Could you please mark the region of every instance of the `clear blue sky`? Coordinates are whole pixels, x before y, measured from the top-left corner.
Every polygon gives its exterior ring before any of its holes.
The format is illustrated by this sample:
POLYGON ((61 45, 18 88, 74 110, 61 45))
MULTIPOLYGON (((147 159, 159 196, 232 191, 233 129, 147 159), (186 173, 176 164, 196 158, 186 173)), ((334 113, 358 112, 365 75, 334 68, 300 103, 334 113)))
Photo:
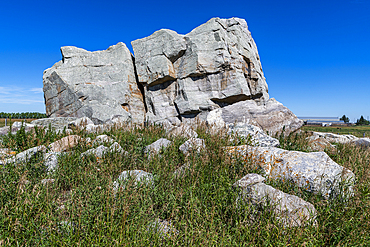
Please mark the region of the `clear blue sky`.
POLYGON ((154 31, 164 28, 172 29, 181 34, 185 34, 213 17, 229 18, 236 17, 245 18, 257 44, 270 95, 288 107, 298 116, 341 116, 345 113, 352 121, 363 115, 366 119, 370 114, 370 0, 310 0, 279 1, 273 0, 183 1, 93 1, 66 0, 62 1, 14 1, 0 1, 0 112, 24 112, 28 111, 45 112, 42 88, 42 72, 61 59, 60 46, 72 45, 92 51, 105 49, 121 41, 131 49, 131 41, 151 35, 154 31))

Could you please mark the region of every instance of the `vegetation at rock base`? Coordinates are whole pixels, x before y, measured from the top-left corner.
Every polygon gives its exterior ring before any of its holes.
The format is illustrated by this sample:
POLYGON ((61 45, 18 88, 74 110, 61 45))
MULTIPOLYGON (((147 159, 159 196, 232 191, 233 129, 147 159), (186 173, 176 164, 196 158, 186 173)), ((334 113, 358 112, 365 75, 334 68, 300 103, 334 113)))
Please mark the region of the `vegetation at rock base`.
MULTIPOLYGON (((144 128, 113 128, 105 133, 115 139, 129 155, 108 154, 102 160, 92 156, 81 158, 81 153, 91 148, 91 143, 81 142, 72 150, 59 158, 59 166, 54 173, 48 174, 43 164, 42 156, 36 156, 23 165, 6 164, 0 171, 0 245, 14 246, 190 246, 370 246, 370 150, 349 145, 337 145, 337 151, 327 153, 335 162, 352 170, 357 175, 354 196, 348 200, 341 198, 325 200, 319 195, 314 195, 291 184, 267 180, 266 183, 285 192, 298 196, 314 205, 318 212, 317 226, 308 224, 304 227, 282 228, 268 207, 261 210, 256 220, 252 221, 249 209, 235 203, 238 193, 231 185, 249 172, 262 173, 253 160, 231 159, 224 151, 223 146, 245 144, 249 141, 238 137, 232 142, 221 136, 208 134, 203 126, 196 129, 199 137, 205 139, 207 148, 199 154, 193 153, 186 158, 177 148, 186 140, 181 137, 170 137, 166 135, 164 129, 158 126, 151 126, 144 128), (131 184, 113 194, 112 184, 122 171, 138 169, 153 173, 155 182, 154 188, 143 186, 136 188, 131 184), (154 232, 148 231, 148 224, 158 218, 171 221, 179 233, 167 238, 162 238, 154 232), (144 154, 143 148, 162 137, 172 140, 173 144, 149 160, 144 154), (172 173, 185 163, 190 163, 190 168, 182 178, 175 178, 172 173), (55 179, 54 183, 41 184, 41 179, 55 179)), ((9 148, 18 152, 40 144, 47 145, 63 137, 67 133, 46 132, 40 129, 28 132, 21 129, 19 134, 11 134, 1 137, 0 148, 9 148)), ((281 147, 290 150, 307 151, 306 132, 299 134, 293 134, 285 138, 280 136, 281 147)), ((73 134, 94 139, 98 134, 90 134, 75 129, 73 134)))

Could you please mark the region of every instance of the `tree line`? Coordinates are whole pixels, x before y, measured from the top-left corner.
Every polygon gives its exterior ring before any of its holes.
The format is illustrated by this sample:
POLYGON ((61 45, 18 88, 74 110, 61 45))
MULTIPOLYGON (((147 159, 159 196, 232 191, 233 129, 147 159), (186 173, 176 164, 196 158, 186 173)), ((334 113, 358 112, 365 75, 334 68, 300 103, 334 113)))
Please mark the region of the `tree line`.
POLYGON ((0 118, 6 118, 11 119, 9 118, 16 119, 36 119, 45 118, 47 117, 45 113, 33 112, 14 113, 10 113, 0 112, 0 118))
MULTIPOLYGON (((358 118, 355 124, 358 125, 370 125, 370 121, 365 119, 362 115, 359 120, 358 118)), ((345 115, 344 115, 339 119, 341 120, 345 122, 345 123, 349 123, 350 119, 345 115)))

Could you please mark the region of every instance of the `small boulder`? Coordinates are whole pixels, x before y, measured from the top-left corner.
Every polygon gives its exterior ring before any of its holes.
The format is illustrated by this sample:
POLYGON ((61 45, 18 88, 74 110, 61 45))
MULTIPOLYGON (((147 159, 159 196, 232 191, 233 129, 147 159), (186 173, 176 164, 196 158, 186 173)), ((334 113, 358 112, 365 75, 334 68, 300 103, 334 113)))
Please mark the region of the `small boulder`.
POLYGON ((370 147, 370 138, 358 138, 358 139, 351 141, 351 143, 357 146, 366 147, 370 147))
POLYGON ((184 155, 188 155, 193 149, 196 153, 200 153, 202 149, 204 149, 206 148, 204 140, 199 138, 191 138, 188 140, 183 144, 179 147, 179 149, 184 155))
POLYGON ((145 185, 154 186, 154 179, 152 174, 141 170, 131 170, 127 171, 123 171, 120 175, 117 180, 113 182, 113 188, 114 192, 116 192, 121 188, 125 189, 126 185, 129 181, 131 179, 135 180, 134 181, 134 186, 136 187, 140 185, 145 185))
POLYGON ((50 144, 49 147, 51 152, 62 152, 70 149, 76 146, 81 139, 81 137, 76 135, 71 135, 64 137, 61 139, 50 144))
POLYGON ((251 137, 252 145, 256 146, 267 147, 277 147, 280 145, 279 140, 276 139, 271 137, 265 133, 262 129, 256 126, 249 124, 241 122, 237 123, 228 125, 229 129, 228 133, 229 135, 235 133, 245 138, 251 137))
POLYGON ((149 158, 158 153, 163 149, 167 148, 168 146, 172 144, 172 141, 170 141, 164 138, 160 138, 160 139, 149 145, 145 147, 144 152, 146 154, 148 154, 149 158))
POLYGON ((46 168, 48 172, 53 172, 57 169, 58 165, 58 157, 60 154, 60 152, 49 152, 44 155, 44 165, 46 168))
POLYGON ((311 151, 324 151, 327 149, 333 151, 337 148, 329 142, 329 141, 322 137, 316 135, 312 135, 312 136, 306 138, 307 142, 308 140, 308 145, 311 151))
POLYGON ((163 220, 162 220, 158 218, 158 219, 155 220, 148 225, 147 230, 154 233, 159 235, 162 239, 166 238, 170 238, 179 234, 179 231, 172 225, 171 221, 163 220))
POLYGON ((238 203, 242 200, 245 202, 264 206, 270 205, 273 209, 275 215, 281 222, 284 227, 290 227, 301 226, 310 221, 316 224, 316 219, 317 211, 313 205, 296 196, 288 194, 263 183, 265 179, 261 176, 257 174, 248 174, 233 185, 233 186, 242 189, 239 198, 237 199, 238 203))
POLYGON ((187 139, 192 138, 197 138, 198 136, 198 135, 191 127, 187 125, 182 124, 179 126, 174 126, 167 131, 167 134, 174 137, 179 136, 183 137, 187 139))

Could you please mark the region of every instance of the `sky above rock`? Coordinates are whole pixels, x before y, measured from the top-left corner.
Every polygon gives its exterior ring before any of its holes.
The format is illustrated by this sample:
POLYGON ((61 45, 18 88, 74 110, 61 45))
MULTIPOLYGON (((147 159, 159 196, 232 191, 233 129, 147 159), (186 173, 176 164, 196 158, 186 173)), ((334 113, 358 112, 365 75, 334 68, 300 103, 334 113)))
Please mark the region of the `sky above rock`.
POLYGON ((362 115, 367 119, 370 114, 370 0, 347 0, 275 1, 271 0, 247 1, 207 1, 93 1, 68 1, 20 1, 0 1, 0 112, 45 112, 42 84, 42 72, 61 59, 60 46, 76 46, 92 51, 105 49, 119 42, 124 42, 132 52, 131 41, 148 36, 162 28, 170 29, 184 35, 213 17, 227 18, 236 17, 245 19, 257 45, 266 79, 269 86, 269 95, 285 105, 298 116, 339 117, 346 114, 353 122, 362 115))

